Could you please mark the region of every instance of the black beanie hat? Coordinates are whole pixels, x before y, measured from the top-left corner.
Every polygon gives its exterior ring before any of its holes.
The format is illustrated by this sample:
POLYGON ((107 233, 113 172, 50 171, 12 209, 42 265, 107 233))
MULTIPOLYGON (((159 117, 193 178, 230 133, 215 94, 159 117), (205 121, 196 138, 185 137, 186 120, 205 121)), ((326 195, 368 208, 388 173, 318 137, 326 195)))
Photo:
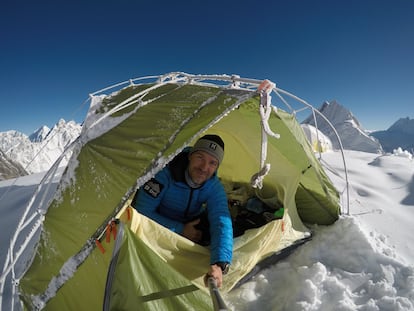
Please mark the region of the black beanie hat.
POLYGON ((220 165, 221 161, 222 162, 224 155, 224 143, 220 136, 212 134, 207 134, 202 137, 196 142, 191 151, 191 153, 198 151, 204 151, 208 153, 218 159, 220 165))

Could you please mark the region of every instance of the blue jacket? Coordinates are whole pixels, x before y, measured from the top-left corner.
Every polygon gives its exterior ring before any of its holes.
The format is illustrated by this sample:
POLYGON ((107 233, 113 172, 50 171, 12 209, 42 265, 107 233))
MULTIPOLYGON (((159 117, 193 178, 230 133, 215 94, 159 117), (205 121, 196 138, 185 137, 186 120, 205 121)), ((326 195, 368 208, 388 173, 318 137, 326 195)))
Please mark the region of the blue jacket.
POLYGON ((139 190, 135 207, 137 211, 175 232, 181 235, 185 223, 195 219, 199 215, 207 208, 207 214, 210 225, 211 245, 210 244, 211 254, 210 263, 223 262, 227 262, 231 263, 232 258, 233 240, 233 235, 232 222, 227 203, 227 198, 223 186, 215 174, 199 188, 192 188, 186 183, 184 174, 188 164, 188 149, 186 149, 174 158, 165 168, 155 175, 155 177, 142 186, 139 190))

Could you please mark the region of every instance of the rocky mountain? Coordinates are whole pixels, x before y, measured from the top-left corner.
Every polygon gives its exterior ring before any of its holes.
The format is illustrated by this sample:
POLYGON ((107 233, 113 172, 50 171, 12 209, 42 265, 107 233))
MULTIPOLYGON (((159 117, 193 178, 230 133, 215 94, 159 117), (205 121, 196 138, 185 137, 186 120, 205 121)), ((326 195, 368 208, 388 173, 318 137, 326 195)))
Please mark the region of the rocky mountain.
POLYGON ((13 161, 6 156, 4 152, 0 150, 0 181, 3 180, 13 178, 20 176, 28 175, 28 174, 20 164, 13 161))
MULTIPOLYGON (((381 153, 383 150, 379 141, 367 133, 357 119, 351 112, 336 101, 324 102, 319 110, 322 115, 334 126, 341 140, 343 148, 346 149, 374 153, 381 153)), ((335 149, 339 149, 340 145, 335 133, 324 118, 317 114, 316 117, 317 128, 330 139, 332 143, 332 147, 335 149)), ((315 126, 315 122, 312 115, 311 115, 301 123, 315 126)))
MULTIPOLYGON (((81 125, 73 121, 66 122, 62 119, 51 129, 45 126, 41 127, 30 136, 24 134, 13 130, 0 133, 0 149, 5 156, 5 159, 13 159, 13 163, 18 163, 29 174, 46 171, 50 168, 52 164, 56 161, 63 151, 65 147, 78 137, 81 131, 81 125)), ((3 158, 0 161, 0 169, 6 170, 9 165, 3 158)))
POLYGON ((412 153, 413 153, 414 149, 414 119, 406 118, 401 118, 392 125, 391 127, 384 131, 376 131, 371 133, 371 136, 375 137, 381 144, 386 152, 391 152, 399 147, 412 153))

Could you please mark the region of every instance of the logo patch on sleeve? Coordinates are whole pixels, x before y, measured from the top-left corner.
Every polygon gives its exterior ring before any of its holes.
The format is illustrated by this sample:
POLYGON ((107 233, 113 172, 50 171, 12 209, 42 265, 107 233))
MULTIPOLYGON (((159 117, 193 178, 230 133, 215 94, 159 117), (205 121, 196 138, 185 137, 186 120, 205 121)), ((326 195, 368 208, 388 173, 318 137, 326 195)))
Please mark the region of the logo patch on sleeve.
POLYGON ((148 194, 154 198, 157 198, 161 192, 164 186, 155 179, 153 177, 152 179, 145 183, 143 187, 143 190, 148 194))

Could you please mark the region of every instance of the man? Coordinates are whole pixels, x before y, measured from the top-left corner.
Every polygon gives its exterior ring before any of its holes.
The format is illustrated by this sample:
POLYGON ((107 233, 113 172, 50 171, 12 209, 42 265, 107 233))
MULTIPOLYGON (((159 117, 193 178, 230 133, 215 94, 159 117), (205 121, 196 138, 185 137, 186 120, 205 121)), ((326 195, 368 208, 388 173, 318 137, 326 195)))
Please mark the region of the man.
POLYGON ((217 135, 205 135, 198 140, 192 148, 187 147, 179 154, 161 171, 139 189, 135 207, 137 211, 175 232, 195 242, 203 245, 210 244, 211 253, 210 260, 210 265, 207 275, 215 278, 219 288, 222 284, 223 276, 227 271, 232 259, 233 237, 232 222, 227 203, 226 195, 223 187, 217 176, 217 170, 224 157, 224 141, 217 135), (208 226, 204 225, 207 220, 208 226))

